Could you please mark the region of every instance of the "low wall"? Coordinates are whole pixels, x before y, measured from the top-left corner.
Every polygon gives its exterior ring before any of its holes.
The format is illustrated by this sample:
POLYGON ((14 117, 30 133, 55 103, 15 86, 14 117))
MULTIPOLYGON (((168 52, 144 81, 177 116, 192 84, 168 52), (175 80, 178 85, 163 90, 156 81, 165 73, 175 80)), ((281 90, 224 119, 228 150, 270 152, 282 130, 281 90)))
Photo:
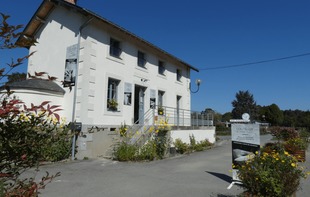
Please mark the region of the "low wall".
POLYGON ((215 132, 215 127, 213 126, 209 126, 211 127, 205 127, 195 130, 171 130, 171 137, 173 143, 177 138, 181 139, 183 143, 184 142, 189 144, 190 143, 190 139, 189 136, 192 135, 194 136, 196 141, 201 141, 207 139, 212 143, 215 143, 216 139, 215 132))
MULTIPOLYGON (((113 130, 119 129, 114 127, 108 126, 99 126, 83 125, 85 128, 84 134, 77 139, 78 153, 77 151, 76 158, 78 159, 82 159, 87 157, 90 158, 104 157, 109 158, 112 156, 112 152, 113 144, 119 139, 119 135, 113 130)), ((183 128, 178 130, 174 129, 170 131, 170 135, 172 142, 179 138, 184 142, 190 144, 189 136, 194 135, 196 141, 201 141, 207 139, 212 143, 215 143, 215 127, 202 127, 204 128, 194 129, 183 128)), ((173 147, 173 143, 171 144, 173 147)))

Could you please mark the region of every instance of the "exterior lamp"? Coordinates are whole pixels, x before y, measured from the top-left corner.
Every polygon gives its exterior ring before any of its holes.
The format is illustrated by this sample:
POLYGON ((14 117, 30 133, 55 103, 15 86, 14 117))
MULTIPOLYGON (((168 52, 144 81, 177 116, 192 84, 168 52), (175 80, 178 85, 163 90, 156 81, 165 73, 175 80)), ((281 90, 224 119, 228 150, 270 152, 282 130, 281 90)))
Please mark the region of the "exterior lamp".
POLYGON ((191 87, 191 83, 190 82, 190 87, 189 88, 192 93, 196 93, 200 90, 199 89, 201 82, 200 78, 199 80, 198 78, 195 82, 197 86, 197 90, 196 91, 192 91, 191 87))

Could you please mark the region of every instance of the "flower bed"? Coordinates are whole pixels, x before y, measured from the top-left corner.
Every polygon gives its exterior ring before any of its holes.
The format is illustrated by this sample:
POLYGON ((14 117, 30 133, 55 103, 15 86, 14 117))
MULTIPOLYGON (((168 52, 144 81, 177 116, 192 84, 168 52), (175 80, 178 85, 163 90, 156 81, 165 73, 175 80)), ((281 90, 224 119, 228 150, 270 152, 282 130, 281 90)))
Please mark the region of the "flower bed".
POLYGON ((306 177, 306 173, 304 172, 302 167, 299 166, 295 157, 291 156, 288 152, 284 151, 280 151, 264 152, 263 148, 261 154, 256 154, 253 158, 248 160, 245 164, 239 167, 239 177, 243 183, 242 186, 246 189, 246 193, 251 194, 251 196, 271 196, 275 197, 280 196, 291 196, 299 189, 300 179, 306 177))

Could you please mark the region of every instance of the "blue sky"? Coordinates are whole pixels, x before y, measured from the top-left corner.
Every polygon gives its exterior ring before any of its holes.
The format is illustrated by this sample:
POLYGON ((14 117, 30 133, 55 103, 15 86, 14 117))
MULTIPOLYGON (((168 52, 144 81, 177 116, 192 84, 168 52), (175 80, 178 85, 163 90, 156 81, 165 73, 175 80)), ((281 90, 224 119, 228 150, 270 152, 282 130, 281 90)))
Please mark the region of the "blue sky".
MULTIPOLYGON (((310 55, 278 61, 223 69, 216 69, 208 70, 208 68, 227 66, 273 59, 292 56, 301 54, 310 53, 310 0, 293 1, 289 0, 200 0, 184 1, 160 0, 152 1, 134 0, 130 1, 126 0, 79 0, 78 4, 106 18, 190 64, 202 70, 198 73, 192 72, 191 78, 193 82, 198 78, 202 80, 200 91, 192 96, 192 109, 199 111, 210 108, 221 113, 232 111, 231 103, 235 98, 235 94, 240 90, 249 90, 253 95, 258 105, 266 105, 277 104, 282 110, 291 109, 310 110, 310 55)), ((30 19, 40 4, 42 0, 1 0, 0 12, 11 15, 10 22, 14 24, 27 24, 30 19)), ((27 49, 7 53, 1 51, 0 62, 1 68, 4 62, 10 61, 10 57, 22 54, 27 55, 27 49)), ((16 71, 26 71, 25 65, 16 71)))

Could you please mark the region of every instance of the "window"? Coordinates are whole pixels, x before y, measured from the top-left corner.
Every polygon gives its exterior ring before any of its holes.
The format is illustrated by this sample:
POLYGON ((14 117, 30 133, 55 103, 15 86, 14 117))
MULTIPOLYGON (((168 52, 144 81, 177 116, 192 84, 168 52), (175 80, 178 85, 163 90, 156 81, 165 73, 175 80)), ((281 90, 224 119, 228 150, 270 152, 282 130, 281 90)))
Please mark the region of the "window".
POLYGON ((158 73, 162 75, 165 75, 165 67, 164 62, 160 61, 158 63, 158 73))
POLYGON ((179 69, 177 69, 176 72, 176 77, 177 81, 181 82, 182 75, 182 71, 179 69))
POLYGON ((118 90, 119 80, 114 79, 110 78, 109 78, 108 82, 107 99, 107 107, 109 111, 116 111, 118 108, 118 90))
POLYGON ((116 40, 112 38, 110 38, 110 55, 114 57, 120 58, 120 56, 122 52, 120 45, 120 41, 116 40))
POLYGON ((140 51, 138 51, 138 53, 137 58, 138 56, 137 62, 138 66, 145 68, 146 61, 145 57, 145 53, 144 53, 140 51))
POLYGON ((158 106, 161 107, 163 106, 163 99, 165 92, 163 91, 158 91, 158 106))
POLYGON ((162 91, 158 91, 158 115, 164 115, 165 113, 165 109, 163 105, 163 101, 164 93, 166 92, 162 91))

